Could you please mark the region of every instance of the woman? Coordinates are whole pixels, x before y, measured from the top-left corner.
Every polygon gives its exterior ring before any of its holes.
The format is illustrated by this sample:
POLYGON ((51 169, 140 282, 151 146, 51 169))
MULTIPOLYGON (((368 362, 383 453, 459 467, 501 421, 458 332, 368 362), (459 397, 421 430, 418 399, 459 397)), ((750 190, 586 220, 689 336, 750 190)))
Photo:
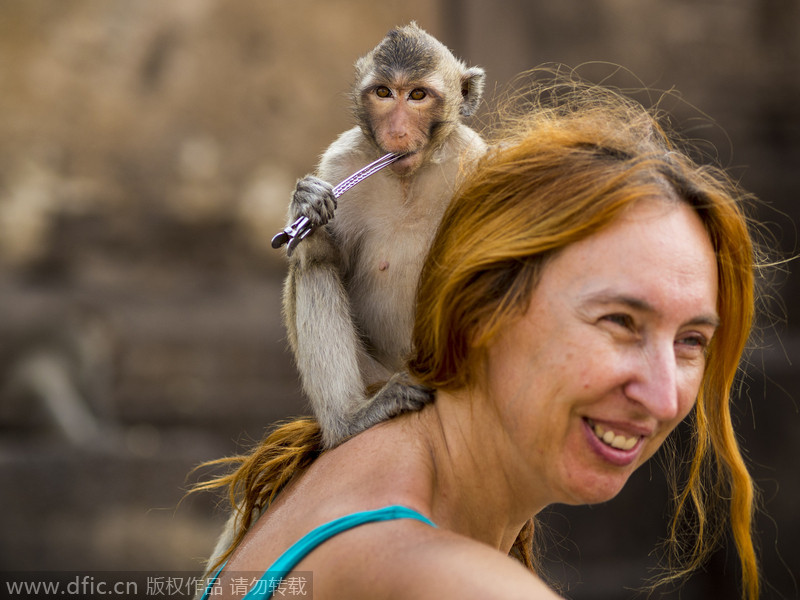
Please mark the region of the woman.
POLYGON ((550 503, 585 504, 606 501, 618 493, 633 471, 653 455, 676 425, 691 412, 694 444, 687 480, 678 486, 671 540, 681 563, 665 576, 666 581, 698 567, 724 530, 712 523, 728 523, 742 564, 743 597, 758 598, 758 576, 751 534, 753 487, 736 444, 729 411, 729 395, 753 316, 753 250, 736 188, 722 173, 696 165, 674 146, 647 111, 609 91, 562 85, 562 95, 549 89, 538 97, 559 97, 550 107, 539 102, 476 168, 452 202, 431 249, 420 279, 409 372, 414 384, 435 389, 435 400, 419 412, 400 415, 321 455, 315 421, 298 419, 275 430, 251 456, 219 460, 240 464, 234 473, 199 487, 206 489, 227 485, 243 512, 237 540, 220 562, 225 566, 214 580, 225 598, 238 574, 265 574, 250 598, 287 573, 311 573, 315 598, 557 598, 533 572, 537 556, 531 545, 534 515, 550 503), (289 553, 265 573, 289 547, 289 553))

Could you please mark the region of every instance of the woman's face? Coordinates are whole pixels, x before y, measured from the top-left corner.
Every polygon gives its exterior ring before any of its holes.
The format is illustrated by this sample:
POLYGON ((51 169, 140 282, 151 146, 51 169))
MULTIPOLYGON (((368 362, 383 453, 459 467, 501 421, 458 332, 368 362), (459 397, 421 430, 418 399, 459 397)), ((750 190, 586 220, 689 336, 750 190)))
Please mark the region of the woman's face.
POLYGON ((530 493, 543 494, 546 501, 579 504, 605 501, 618 493, 633 471, 650 457, 694 405, 705 369, 705 351, 717 326, 717 276, 714 250, 698 216, 686 204, 653 199, 640 201, 608 228, 563 250, 546 264, 525 316, 505 329, 488 351, 487 390, 514 451, 511 468, 531 486, 530 493))

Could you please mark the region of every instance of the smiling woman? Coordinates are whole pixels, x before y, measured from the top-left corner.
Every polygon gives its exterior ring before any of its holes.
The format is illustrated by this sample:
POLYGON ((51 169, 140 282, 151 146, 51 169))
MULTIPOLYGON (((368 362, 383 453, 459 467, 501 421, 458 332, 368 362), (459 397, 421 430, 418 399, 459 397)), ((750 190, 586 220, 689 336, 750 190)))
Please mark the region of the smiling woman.
POLYGON ((690 414, 695 436, 688 479, 676 484, 676 510, 671 535, 679 565, 665 575, 665 581, 696 569, 726 530, 709 523, 728 523, 742 564, 743 598, 758 598, 758 573, 751 535, 753 487, 733 434, 728 400, 753 317, 753 249, 736 187, 722 173, 696 165, 672 144, 651 115, 640 106, 607 90, 563 82, 539 95, 557 102, 532 106, 469 175, 448 208, 424 266, 419 284, 412 354, 407 363, 410 384, 434 389, 435 400, 418 412, 404 414, 356 436, 331 451, 321 452, 319 429, 314 420, 297 420, 278 428, 251 455, 218 461, 240 465, 235 472, 199 487, 229 486, 241 513, 236 540, 211 567, 225 583, 241 572, 270 573, 269 565, 280 565, 280 573, 313 572, 315 597, 548 598, 556 596, 532 572, 539 556, 530 544, 534 516, 550 503, 588 504, 615 497, 634 470, 653 455, 677 424, 690 414), (505 555, 515 555, 530 571, 522 569, 505 555))

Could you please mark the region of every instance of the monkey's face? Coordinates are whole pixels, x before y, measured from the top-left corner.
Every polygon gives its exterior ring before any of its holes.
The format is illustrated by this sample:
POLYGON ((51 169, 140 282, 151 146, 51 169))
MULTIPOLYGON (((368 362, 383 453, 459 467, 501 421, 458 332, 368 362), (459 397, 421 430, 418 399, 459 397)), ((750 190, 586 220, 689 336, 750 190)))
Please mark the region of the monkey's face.
POLYGON ((397 79, 383 83, 378 82, 366 87, 362 93, 361 100, 365 125, 368 133, 381 151, 408 154, 405 157, 392 164, 391 169, 399 175, 408 175, 415 171, 429 156, 434 147, 433 141, 439 139, 442 130, 444 97, 441 81, 430 80, 418 82, 397 79))

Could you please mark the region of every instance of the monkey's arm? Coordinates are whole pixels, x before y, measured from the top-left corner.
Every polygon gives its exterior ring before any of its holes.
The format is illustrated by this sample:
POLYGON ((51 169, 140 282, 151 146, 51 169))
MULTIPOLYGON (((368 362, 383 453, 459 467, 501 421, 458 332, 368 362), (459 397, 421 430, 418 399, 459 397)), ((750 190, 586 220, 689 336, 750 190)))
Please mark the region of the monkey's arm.
POLYGON ((359 356, 365 353, 351 317, 350 303, 342 282, 339 253, 327 228, 319 228, 300 244, 291 258, 284 289, 284 312, 289 340, 301 378, 302 385, 321 426, 326 447, 334 445, 347 434, 349 418, 364 403, 364 386, 359 367, 359 356))
POLYGON ((365 401, 364 373, 381 372, 381 366, 368 354, 353 320, 351 302, 345 286, 344 275, 352 253, 358 250, 349 245, 343 249, 341 238, 333 233, 332 225, 324 225, 332 217, 336 204, 329 181, 339 181, 369 162, 369 156, 358 150, 360 138, 356 129, 346 132, 328 148, 322 158, 316 176, 307 176, 299 181, 290 205, 289 223, 301 215, 307 216, 317 228, 298 245, 289 259, 289 269, 284 288, 284 313, 290 345, 300 374, 302 385, 321 426, 325 447, 335 446, 348 434, 353 415, 363 408, 365 401))
MULTIPOLYGON (((334 212, 338 204, 332 182, 336 181, 341 183, 355 175, 360 175, 363 170, 364 163, 368 158, 359 147, 363 137, 357 127, 343 133, 326 151, 321 158, 320 164, 316 174, 308 174, 297 182, 289 207, 288 225, 294 224, 300 216, 308 218, 312 230, 320 228, 334 218, 334 212)), ((290 241, 288 251, 289 257, 298 240, 293 245, 290 241)), ((323 249, 323 254, 328 251, 323 249)))

